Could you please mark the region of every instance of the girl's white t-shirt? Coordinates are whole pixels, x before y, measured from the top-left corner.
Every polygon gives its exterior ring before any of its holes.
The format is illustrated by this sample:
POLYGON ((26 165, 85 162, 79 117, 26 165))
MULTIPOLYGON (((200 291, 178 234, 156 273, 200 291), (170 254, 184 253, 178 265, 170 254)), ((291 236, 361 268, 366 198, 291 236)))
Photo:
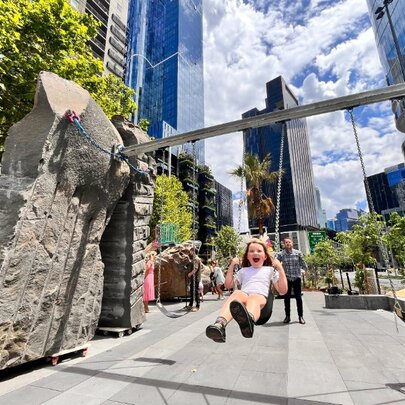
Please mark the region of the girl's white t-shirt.
POLYGON ((270 282, 277 283, 279 279, 279 272, 272 267, 268 266, 264 266, 259 268, 248 267, 244 267, 237 272, 236 277, 238 281, 241 285, 241 290, 247 294, 260 294, 267 297, 269 292, 270 282))

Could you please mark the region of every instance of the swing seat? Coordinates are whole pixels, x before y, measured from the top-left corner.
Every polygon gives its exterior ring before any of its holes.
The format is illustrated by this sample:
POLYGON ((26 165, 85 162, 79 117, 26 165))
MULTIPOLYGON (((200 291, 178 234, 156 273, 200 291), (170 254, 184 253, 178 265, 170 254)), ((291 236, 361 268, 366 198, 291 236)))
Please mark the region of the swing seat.
POLYGON ((269 293, 266 304, 265 305, 261 310, 260 316, 258 320, 254 323, 257 325, 263 325, 268 322, 272 314, 273 308, 274 299, 274 295, 272 291, 272 287, 270 285, 269 293))
POLYGON ((161 312, 162 314, 170 318, 178 318, 183 316, 187 314, 189 311, 184 312, 170 311, 165 308, 163 304, 159 301, 155 303, 157 307, 161 312))

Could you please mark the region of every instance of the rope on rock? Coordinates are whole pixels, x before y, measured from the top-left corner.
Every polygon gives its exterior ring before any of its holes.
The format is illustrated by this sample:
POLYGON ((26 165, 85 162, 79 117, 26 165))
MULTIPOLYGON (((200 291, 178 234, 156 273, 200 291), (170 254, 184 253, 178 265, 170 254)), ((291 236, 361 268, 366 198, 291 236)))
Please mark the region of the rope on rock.
POLYGON ((129 162, 129 157, 125 155, 122 151, 124 147, 123 145, 114 145, 113 152, 109 150, 98 144, 96 140, 89 135, 83 127, 78 116, 73 110, 68 110, 65 112, 65 116, 69 121, 76 126, 82 136, 92 145, 104 153, 120 161, 124 162, 133 170, 137 173, 148 176, 150 172, 143 170, 139 169, 129 162))

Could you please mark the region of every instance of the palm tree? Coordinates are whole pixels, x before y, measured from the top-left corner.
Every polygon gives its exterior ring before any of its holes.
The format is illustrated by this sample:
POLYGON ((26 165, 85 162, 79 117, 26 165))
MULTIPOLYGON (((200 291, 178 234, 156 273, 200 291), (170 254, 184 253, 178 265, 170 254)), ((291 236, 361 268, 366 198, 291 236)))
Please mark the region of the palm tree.
POLYGON ((265 195, 262 190, 262 186, 264 182, 275 183, 278 178, 278 172, 271 172, 269 171, 271 164, 271 155, 267 154, 261 162, 258 157, 258 156, 247 153, 244 156, 244 164, 231 171, 230 174, 239 178, 245 179, 247 188, 246 193, 248 201, 248 212, 249 216, 256 218, 258 223, 259 233, 261 236, 263 233, 263 217, 269 215, 275 208, 272 198, 265 195))

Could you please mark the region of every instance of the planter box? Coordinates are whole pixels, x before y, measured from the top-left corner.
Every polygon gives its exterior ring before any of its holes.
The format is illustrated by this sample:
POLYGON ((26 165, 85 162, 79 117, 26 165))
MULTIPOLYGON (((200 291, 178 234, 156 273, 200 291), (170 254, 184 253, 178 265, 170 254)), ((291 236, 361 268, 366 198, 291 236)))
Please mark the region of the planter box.
MULTIPOLYGON (((325 307, 331 309, 359 309, 374 310, 381 309, 389 311, 393 311, 395 301, 393 297, 388 296, 384 295, 332 295, 325 293, 325 307)), ((405 299, 397 298, 400 304, 403 311, 405 311, 405 299)))

